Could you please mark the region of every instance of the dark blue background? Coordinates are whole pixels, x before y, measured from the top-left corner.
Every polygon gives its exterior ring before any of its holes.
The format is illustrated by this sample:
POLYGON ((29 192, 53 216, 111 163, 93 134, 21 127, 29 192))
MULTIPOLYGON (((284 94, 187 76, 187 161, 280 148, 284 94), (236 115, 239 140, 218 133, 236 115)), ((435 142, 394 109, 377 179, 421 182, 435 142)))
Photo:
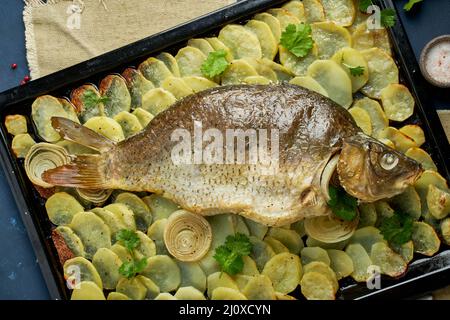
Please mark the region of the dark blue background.
MULTIPOLYGON (((9 187, 6 182, 3 172, 0 168, 0 299, 49 299, 48 293, 28 237, 18 213, 9 187)), ((0 92, 19 84, 23 77, 28 74, 25 52, 24 28, 22 16, 23 6, 22 0, 1 0, 0 9, 0 92), (12 63, 17 63, 19 67, 15 70, 9 69, 12 63)), ((403 22, 417 58, 427 42, 436 36, 444 34, 450 34, 450 0, 426 0, 410 13, 406 13, 400 8, 407 0, 397 0, 398 12, 403 22)), ((429 101, 430 107, 445 108, 450 108, 450 95, 448 90, 437 90, 433 101, 429 101)))

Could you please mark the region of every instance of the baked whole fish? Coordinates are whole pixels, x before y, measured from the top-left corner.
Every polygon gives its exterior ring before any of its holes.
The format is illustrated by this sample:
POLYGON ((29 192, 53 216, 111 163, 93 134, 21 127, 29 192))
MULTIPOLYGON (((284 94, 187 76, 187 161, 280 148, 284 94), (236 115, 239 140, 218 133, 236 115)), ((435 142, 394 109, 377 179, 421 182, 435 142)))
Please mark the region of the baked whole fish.
POLYGON ((235 213, 271 226, 285 225, 304 218, 329 214, 327 180, 336 166, 340 184, 348 193, 361 200, 371 202, 399 194, 420 176, 422 167, 413 160, 362 133, 346 110, 326 97, 295 85, 284 84, 280 85, 238 85, 215 88, 188 96, 156 116, 142 132, 116 144, 83 126, 63 118, 52 118, 52 126, 65 138, 100 151, 95 155, 79 155, 70 164, 46 171, 43 175, 43 180, 53 185, 93 189, 119 189, 131 191, 147 191, 160 194, 176 202, 183 208, 202 215, 213 215, 221 213, 235 213), (268 162, 254 161, 256 153, 265 148, 270 157, 268 162), (232 144, 239 138, 245 153, 239 162, 239 142, 232 144), (242 138, 229 133, 247 133, 242 138), (209 153, 213 161, 204 156, 209 153), (328 177, 324 183, 325 170, 328 177))

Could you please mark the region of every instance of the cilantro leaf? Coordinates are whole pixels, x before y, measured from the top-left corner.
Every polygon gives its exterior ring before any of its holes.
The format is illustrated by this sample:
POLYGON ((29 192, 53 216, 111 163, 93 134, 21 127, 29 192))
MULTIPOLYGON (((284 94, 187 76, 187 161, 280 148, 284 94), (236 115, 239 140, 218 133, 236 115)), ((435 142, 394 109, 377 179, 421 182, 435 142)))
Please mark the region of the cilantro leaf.
POLYGON ((413 7, 414 5, 423 1, 424 0, 409 0, 408 3, 405 4, 404 7, 403 7, 405 11, 410 11, 413 7))
POLYGON ((203 75, 209 78, 212 78, 221 74, 226 70, 229 64, 226 58, 227 54, 225 50, 221 49, 223 50, 213 51, 215 52, 210 52, 207 58, 201 67, 201 72, 202 70, 203 75))
POLYGON ((227 273, 233 275, 239 273, 244 268, 244 263, 242 257, 251 253, 252 248, 252 244, 247 236, 243 234, 237 233, 236 235, 227 237, 225 243, 215 249, 214 259, 218 262, 222 270, 227 273))
POLYGON ((84 108, 90 109, 95 107, 99 104, 108 102, 110 98, 106 96, 104 97, 99 96, 93 91, 89 90, 85 92, 84 93, 82 97, 84 108))
POLYGON ((359 5, 359 10, 362 12, 366 13, 369 6, 373 5, 373 4, 371 0, 360 0, 359 5))
POLYGON ((120 242, 123 246, 129 250, 130 252, 139 245, 140 241, 140 239, 137 234, 137 233, 131 230, 123 229, 117 233, 116 240, 120 242))
POLYGON ((134 277, 137 274, 143 271, 147 265, 147 258, 143 258, 139 260, 135 260, 124 262, 119 268, 119 273, 125 277, 129 279, 134 277))
POLYGON ((297 57, 301 58, 306 56, 310 52, 313 47, 314 42, 311 34, 312 32, 311 25, 302 23, 297 25, 291 24, 288 25, 283 33, 282 33, 280 41, 281 45, 287 49, 293 54, 297 57))
POLYGON ((331 199, 328 201, 328 205, 334 214, 340 218, 346 221, 350 221, 354 219, 357 215, 357 199, 347 194, 343 188, 338 188, 330 185, 329 190, 329 194, 331 199))
POLYGON ((343 65, 349 69, 351 75, 355 77, 360 76, 362 76, 364 74, 365 68, 362 66, 358 66, 354 67, 345 63, 342 63, 343 65))
POLYGON ((394 245, 401 245, 407 242, 412 239, 413 223, 414 221, 412 217, 406 214, 397 212, 391 217, 383 219, 379 228, 385 240, 394 245))
POLYGON ((381 24, 385 27, 392 27, 395 25, 396 21, 396 17, 395 10, 391 9, 385 9, 381 11, 381 24))

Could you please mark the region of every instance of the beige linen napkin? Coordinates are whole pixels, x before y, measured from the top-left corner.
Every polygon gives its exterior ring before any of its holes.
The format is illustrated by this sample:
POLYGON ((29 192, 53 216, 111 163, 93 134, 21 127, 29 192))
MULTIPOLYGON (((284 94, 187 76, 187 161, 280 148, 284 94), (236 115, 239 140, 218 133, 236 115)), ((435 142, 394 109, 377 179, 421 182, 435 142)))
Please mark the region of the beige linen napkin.
POLYGON ((27 56, 31 77, 35 79, 78 63, 146 37, 218 9, 235 2, 235 0, 46 0, 25 0, 24 18, 27 56))

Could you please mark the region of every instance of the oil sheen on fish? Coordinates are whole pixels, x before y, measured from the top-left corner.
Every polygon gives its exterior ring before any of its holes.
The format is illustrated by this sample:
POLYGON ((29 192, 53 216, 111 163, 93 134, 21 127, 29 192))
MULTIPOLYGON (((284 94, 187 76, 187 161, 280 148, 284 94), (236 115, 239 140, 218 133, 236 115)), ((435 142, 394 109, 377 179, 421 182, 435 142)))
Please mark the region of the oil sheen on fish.
MULTIPOLYGON (((212 215, 222 213, 236 213, 265 224, 276 226, 287 224, 304 218, 328 214, 327 193, 321 186, 321 176, 330 159, 338 153, 337 172, 340 183, 348 193, 364 201, 372 201, 393 196, 401 192, 419 176, 422 170, 419 164, 370 137, 363 134, 347 111, 326 97, 295 85, 283 84, 279 85, 245 85, 225 86, 208 90, 186 97, 155 117, 143 132, 116 144, 88 129, 63 118, 52 118, 52 124, 62 137, 99 150, 99 155, 78 155, 71 164, 46 171, 43 175, 44 180, 54 185, 95 189, 116 189, 155 192, 175 201, 184 208, 202 215, 212 215), (192 163, 177 163, 173 161, 174 148, 179 147, 181 139, 173 139, 178 131, 189 135, 193 154, 200 125, 204 136, 198 145, 204 152, 213 141, 204 135, 208 133, 226 138, 227 130, 246 132, 257 131, 257 138, 269 137, 267 143, 269 152, 278 149, 277 172, 264 172, 265 165, 246 162, 204 163, 203 159, 192 155, 192 163), (275 130, 279 133, 277 139, 272 134, 275 130)), ((255 151, 249 138, 244 145, 248 156, 255 151)), ((223 154, 229 151, 230 145, 223 141, 223 154)), ((234 144, 233 149, 238 153, 238 147, 234 144)), ((261 139, 256 142, 261 147, 261 139)))

